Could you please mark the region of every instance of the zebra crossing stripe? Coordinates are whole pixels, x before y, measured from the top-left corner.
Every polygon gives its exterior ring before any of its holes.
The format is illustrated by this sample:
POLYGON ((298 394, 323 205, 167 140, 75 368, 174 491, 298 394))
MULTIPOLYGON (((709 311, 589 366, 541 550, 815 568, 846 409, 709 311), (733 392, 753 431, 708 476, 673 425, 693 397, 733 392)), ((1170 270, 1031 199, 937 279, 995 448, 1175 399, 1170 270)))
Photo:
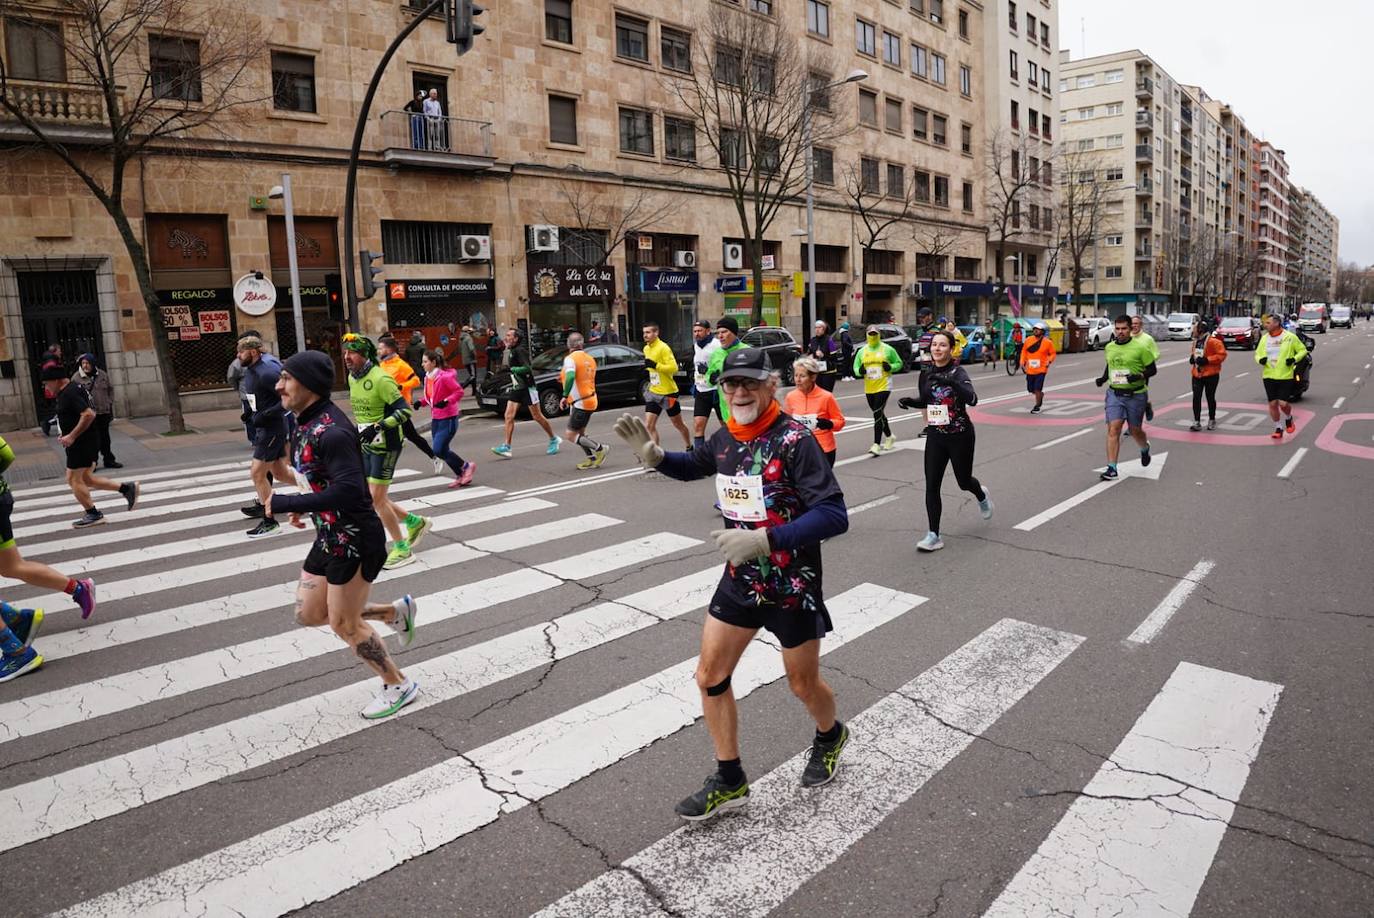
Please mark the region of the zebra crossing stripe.
MULTIPOLYGON (((141 488, 141 500, 151 500, 161 499, 162 493, 182 489, 191 494, 199 493, 205 486, 215 485, 224 486, 228 484, 242 486, 249 477, 244 471, 235 470, 216 474, 201 474, 197 472, 188 472, 186 477, 179 480, 167 480, 151 482, 144 482, 141 477, 128 479, 139 481, 141 488)), ((68 488, 65 493, 35 498, 22 494, 22 506, 27 510, 39 507, 71 506, 74 500, 68 488)), ((112 504, 125 500, 119 493, 108 491, 93 491, 91 497, 99 503, 112 504)))
MULTIPOLYGON (((22 830, 55 834, 217 781, 351 735, 379 723, 358 717, 358 712, 376 690, 376 679, 366 680, 135 750, 32 783, 11 798, 25 807, 37 797, 55 801, 40 826, 27 821, 22 830)), ((407 715, 607 643, 664 621, 694 612, 706 604, 721 574, 718 565, 668 582, 650 591, 661 611, 645 612, 626 602, 643 604, 649 597, 640 593, 620 601, 605 602, 404 668, 423 687, 416 701, 399 713, 407 715)))
POLYGON ((538 918, 573 915, 657 916, 765 916, 882 822, 1065 660, 1084 638, 1005 618, 898 690, 847 722, 852 734, 837 781, 821 789, 806 789, 798 782, 810 751, 801 753, 752 784, 747 817, 721 819, 708 831, 681 828, 538 913, 538 918), (721 851, 730 851, 729 870, 719 870, 721 851))
MULTIPOLYGON (((136 480, 143 482, 166 479, 171 479, 232 469, 237 469, 246 472, 252 464, 248 461, 232 461, 203 466, 184 467, 137 474, 136 480)), ((25 486, 14 489, 16 493, 24 498, 53 494, 71 495, 69 486, 64 483, 32 487, 25 486)))
POLYGON ((667 553, 694 547, 702 544, 701 540, 669 532, 661 532, 614 545, 607 546, 545 564, 534 565, 535 569, 563 579, 581 579, 595 576, 631 565, 648 561, 667 553))
POLYGON ((1244 788, 1283 686, 1182 662, 1035 853, 985 913, 985 918, 1012 918, 1082 914, 1189 915, 1244 788))
MULTIPOLYGON (((276 916, 330 897, 437 848, 632 755, 695 722, 701 705, 692 675, 698 662, 696 657, 490 743, 350 799, 60 912, 70 917, 136 913, 142 918, 214 913, 232 903, 242 914, 276 916), (598 742, 586 742, 590 732, 598 742)), ((925 598, 864 583, 827 602, 838 628, 821 643, 821 654, 832 652, 925 602, 925 598)), ((732 681, 739 699, 785 675, 777 646, 762 638, 741 660, 732 681)), ((41 814, 45 804, 33 801, 17 812, 41 814)), ((71 798, 66 794, 49 797, 54 808, 71 798)))

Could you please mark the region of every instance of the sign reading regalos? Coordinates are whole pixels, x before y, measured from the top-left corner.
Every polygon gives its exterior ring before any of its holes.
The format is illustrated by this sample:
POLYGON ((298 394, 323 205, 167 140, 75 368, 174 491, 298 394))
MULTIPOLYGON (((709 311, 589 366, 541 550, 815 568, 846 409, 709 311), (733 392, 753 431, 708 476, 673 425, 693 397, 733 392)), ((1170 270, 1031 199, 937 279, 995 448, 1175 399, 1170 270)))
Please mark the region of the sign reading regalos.
POLYGON ((235 283, 233 289, 233 300, 240 311, 252 316, 261 316, 272 310, 277 302, 277 292, 274 284, 260 273, 251 272, 240 277, 235 283))

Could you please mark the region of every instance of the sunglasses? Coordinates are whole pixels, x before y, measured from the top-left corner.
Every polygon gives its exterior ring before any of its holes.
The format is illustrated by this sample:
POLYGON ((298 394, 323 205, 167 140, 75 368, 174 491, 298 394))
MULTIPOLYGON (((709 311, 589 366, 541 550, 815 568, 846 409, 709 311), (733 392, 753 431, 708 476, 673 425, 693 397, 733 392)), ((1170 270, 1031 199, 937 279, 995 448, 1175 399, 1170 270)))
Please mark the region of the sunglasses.
POLYGON ((735 392, 742 388, 747 391, 755 391, 763 385, 763 381, 756 379, 746 379, 732 378, 727 380, 722 380, 720 384, 723 390, 729 393, 735 392))

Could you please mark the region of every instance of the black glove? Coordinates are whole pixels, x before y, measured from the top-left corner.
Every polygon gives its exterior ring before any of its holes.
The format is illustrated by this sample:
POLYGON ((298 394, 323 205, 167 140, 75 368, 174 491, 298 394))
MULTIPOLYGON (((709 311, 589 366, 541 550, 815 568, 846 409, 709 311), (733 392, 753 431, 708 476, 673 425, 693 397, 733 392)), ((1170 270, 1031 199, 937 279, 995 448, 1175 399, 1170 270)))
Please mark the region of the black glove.
POLYGON ((252 411, 244 411, 241 415, 241 421, 246 424, 251 423, 253 415, 252 411))
POLYGON ((372 442, 377 433, 378 427, 376 424, 369 424, 362 428, 358 432, 358 440, 361 445, 365 445, 372 442))
POLYGON ((1205 356, 1200 356, 1195 358, 1195 366, 1202 367, 1207 365, 1209 361, 1205 356))
POLYGON ((658 365, 657 362, 649 358, 645 358, 644 365, 646 369, 656 370, 658 365))
POLYGON ((1267 356, 1265 356, 1260 358, 1259 363, 1263 366, 1267 366, 1268 360, 1267 356))
POLYGON ((432 405, 433 408, 437 408, 441 409, 446 407, 449 402, 445 399, 440 399, 442 400, 435 401, 432 405))
POLYGON ((1286 359, 1286 365, 1291 367, 1296 364, 1295 358, 1290 357, 1286 359))
POLYGON ((899 407, 908 410, 919 409, 923 406, 920 400, 912 397, 901 397, 898 401, 899 407))
POLYGON ((1146 378, 1141 374, 1128 374, 1126 378, 1128 382, 1139 382, 1144 380, 1146 378))
POLYGON ((822 430, 829 430, 833 428, 835 424, 830 419, 824 418, 818 418, 816 421, 816 428, 822 430))
POLYGON ((695 366, 696 372, 704 376, 706 374, 708 367, 708 363, 696 363, 695 366))
POLYGON ((1097 387, 1101 387, 1105 385, 1108 377, 1105 375, 1094 380, 1097 387))

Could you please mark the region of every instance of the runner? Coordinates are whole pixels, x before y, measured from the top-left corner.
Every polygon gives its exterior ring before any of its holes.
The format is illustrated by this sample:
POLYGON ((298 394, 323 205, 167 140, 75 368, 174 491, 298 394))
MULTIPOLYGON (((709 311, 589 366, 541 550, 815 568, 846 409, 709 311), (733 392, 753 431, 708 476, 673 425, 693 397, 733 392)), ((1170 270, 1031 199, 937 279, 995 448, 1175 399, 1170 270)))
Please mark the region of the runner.
POLYGON ((457 370, 446 367, 446 360, 441 350, 426 350, 421 364, 426 373, 421 403, 429 406, 431 413, 431 431, 434 455, 453 471, 456 477, 449 489, 464 487, 471 483, 476 467, 475 463, 464 460, 450 447, 460 425, 460 402, 464 395, 464 389, 457 379, 457 370))
MULTIPOLYGON (((1155 362, 1159 361, 1160 353, 1156 340, 1148 333, 1144 331, 1143 318, 1139 315, 1131 316, 1131 332, 1132 338, 1142 341, 1149 349, 1155 362)), ((1152 403, 1149 399, 1148 386, 1144 390, 1146 397, 1145 412, 1144 417, 1146 421, 1153 421, 1154 412, 1152 403)))
POLYGON ((563 395, 559 408, 570 411, 568 425, 564 438, 584 451, 586 458, 575 466, 580 470, 600 468, 609 451, 608 447, 584 435, 592 415, 597 410, 598 402, 595 388, 596 362, 584 349, 585 343, 582 334, 574 332, 567 339, 568 353, 562 364, 563 395))
POLYGON ((638 418, 626 413, 614 428, 646 466, 687 482, 714 474, 726 527, 711 533, 727 562, 706 616, 696 677, 717 766, 700 790, 677 804, 677 815, 696 822, 746 804, 750 789, 740 759, 735 698, 730 689, 731 673, 759 628, 766 628, 778 639, 790 685, 817 723, 810 756, 800 782, 814 788, 832 780, 851 732, 835 717, 835 696, 819 671, 820 639, 833 627, 823 599, 821 543, 848 530, 848 517, 840 487, 805 426, 781 413, 775 400, 777 383, 762 349, 745 348, 727 356, 718 382, 732 409, 726 427, 715 431, 704 448, 665 455, 638 418))
POLYGON ((920 552, 933 552, 945 547, 940 535, 942 516, 941 486, 947 465, 952 466, 959 487, 973 495, 977 501, 984 520, 991 519, 994 507, 989 494, 972 473, 975 449, 975 429, 966 409, 977 405, 977 395, 965 370, 952 359, 957 342, 948 330, 940 330, 933 336, 931 344, 932 363, 929 369, 922 370, 918 380, 918 397, 902 397, 897 404, 904 409, 924 409, 930 433, 924 450, 925 496, 929 530, 916 546, 920 552))
POLYGON ((412 410, 392 378, 376 362, 377 352, 371 340, 354 332, 343 335, 344 360, 349 373, 350 400, 354 416, 363 426, 358 433, 372 505, 394 542, 383 564, 386 569, 394 569, 414 562, 413 550, 431 527, 429 519, 406 511, 389 498, 388 491, 402 447, 400 427, 412 410))
POLYGON ((846 420, 834 396, 821 383, 824 373, 824 364, 815 357, 809 355, 796 360, 793 365, 793 376, 795 387, 785 397, 783 410, 794 419, 801 422, 812 431, 829 466, 833 467, 836 460, 837 446, 834 434, 845 426, 846 420))
POLYGON ((1292 415, 1291 402, 1294 396, 1295 366, 1308 355, 1307 348, 1296 334, 1284 329, 1280 317, 1271 314, 1264 317, 1266 332, 1255 350, 1254 358, 1263 368, 1262 376, 1271 420, 1276 424, 1271 439, 1282 440, 1285 431, 1291 435, 1297 432, 1292 415))
POLYGON ((691 435, 681 417, 681 409, 677 384, 674 378, 678 368, 678 364, 670 346, 659 337, 659 326, 655 323, 645 323, 642 330, 644 343, 643 351, 649 379, 649 390, 645 403, 645 420, 647 428, 655 443, 660 442, 657 428, 658 414, 666 413, 673 425, 683 437, 684 449, 691 449, 692 443, 691 435))
POLYGON ((716 324, 716 336, 720 346, 710 356, 707 373, 707 383, 715 388, 717 411, 723 424, 727 422, 730 416, 729 401, 725 394, 718 388, 718 378, 727 357, 730 353, 747 347, 739 338, 738 322, 732 317, 724 316, 716 324))
POLYGON ((1034 394, 1035 402, 1029 413, 1039 413, 1042 407, 1044 383, 1050 366, 1058 356, 1052 341, 1045 335, 1046 329, 1044 325, 1034 325, 1031 338, 1022 349, 1019 363, 1025 374, 1027 392, 1034 394))
MULTIPOLYGON (((413 365, 400 357, 398 343, 392 335, 381 335, 377 342, 379 365, 395 381, 408 405, 414 402, 417 388, 423 395, 423 383, 416 373, 413 365)), ((436 475, 442 474, 446 461, 437 457, 431 446, 414 426, 413 416, 405 419, 401 426, 402 435, 431 460, 436 475)))
POLYGON ((817 384, 826 391, 833 391, 836 381, 836 364, 838 347, 828 334, 828 327, 824 321, 817 320, 814 324, 814 334, 807 346, 807 352, 821 367, 816 379, 817 384))
POLYGON ((863 377, 865 395, 874 420, 874 442, 869 451, 874 456, 894 449, 896 441, 885 413, 885 408, 891 393, 891 375, 903 368, 901 358, 891 346, 883 343, 876 325, 867 329, 867 340, 865 346, 858 351, 853 362, 854 375, 863 377))
POLYGON ((1019 366, 1019 357, 1024 344, 1024 329, 1017 321, 1012 328, 1010 339, 1011 341, 1011 357, 1019 366))
MULTIPOLYGON (((935 323, 932 310, 928 307, 921 307, 918 312, 918 323, 920 331, 914 343, 914 352, 913 356, 918 368, 925 368, 931 363, 930 342, 935 331, 940 327, 935 323)), ((856 377, 860 371, 856 369, 856 377)))
POLYGON ((993 319, 990 317, 985 320, 984 327, 984 340, 982 350, 983 363, 985 368, 991 365, 995 366, 997 357, 996 346, 996 333, 993 319))
POLYGON ((1095 382, 1099 387, 1110 383, 1105 399, 1105 411, 1108 428, 1106 437, 1107 467, 1101 474, 1102 480, 1116 480, 1119 476, 1117 465, 1123 425, 1128 426, 1130 434, 1139 446, 1141 466, 1149 466, 1151 459, 1149 442, 1143 429, 1147 402, 1146 381, 1157 372, 1155 352, 1147 341, 1131 336, 1131 320, 1124 314, 1114 320, 1115 337, 1105 347, 1105 370, 1095 382))
POLYGON ((505 346, 500 352, 501 365, 510 377, 507 389, 504 422, 504 440, 502 444, 492 448, 492 452, 501 458, 508 459, 512 457, 512 443, 516 416, 521 405, 528 406, 531 416, 549 437, 546 455, 556 455, 559 450, 559 441, 540 408, 538 392, 534 385, 530 353, 516 329, 510 328, 505 333, 505 346))
POLYGON ((66 453, 66 482, 85 513, 72 523, 73 528, 82 528, 105 523, 104 515, 95 505, 90 493, 92 489, 115 491, 125 498, 128 510, 133 510, 139 498, 139 485, 135 483, 121 483, 95 476, 93 470, 99 455, 98 433, 93 425, 96 416, 86 389, 68 378, 67 370, 60 363, 50 365, 41 372, 45 394, 55 402, 57 423, 61 434, 59 440, 66 453))
POLYGON ((272 490, 272 479, 292 481, 287 457, 287 421, 275 388, 281 369, 281 363, 274 355, 264 352, 262 340, 254 333, 240 338, 237 344, 237 357, 243 372, 242 392, 250 413, 249 423, 254 430, 253 449, 250 476, 256 495, 253 503, 241 508, 245 516, 259 519, 258 524, 246 533, 252 539, 271 535, 279 531, 278 523, 265 515, 264 505, 272 490))
MULTIPOLYGON (((387 622, 398 632, 401 646, 409 646, 414 636, 417 605, 409 594, 392 603, 368 603, 371 586, 387 558, 384 533, 363 478, 363 464, 374 465, 358 444, 365 438, 330 399, 334 370, 330 357, 320 351, 303 351, 288 357, 278 384, 281 403, 296 418, 291 433, 291 463, 309 488, 309 493, 268 495, 267 514, 289 514, 291 525, 304 529, 300 514, 310 512, 317 536, 305 560, 297 590, 296 622, 309 628, 327 624, 382 680, 382 688, 361 713, 364 718, 379 719, 392 715, 414 700, 420 688, 397 668, 382 641, 367 620, 387 622)), ((380 369, 372 365, 363 379, 374 379, 374 373, 389 380, 380 369)))
POLYGON ((839 354, 838 375, 842 378, 847 378, 852 370, 853 355, 855 350, 850 331, 850 325, 847 321, 839 324, 838 336, 839 354))
POLYGON ((1204 394, 1206 398, 1208 410, 1207 430, 1216 430, 1216 393, 1221 371, 1221 365, 1228 357, 1226 346, 1219 337, 1209 332, 1205 324, 1200 321, 1194 324, 1192 349, 1189 359, 1191 366, 1193 423, 1189 429, 1196 432, 1201 430, 1201 407, 1204 394))
POLYGON ((693 445, 698 446, 705 444, 704 436, 711 412, 715 412, 719 421, 724 424, 715 384, 708 381, 708 370, 713 354, 721 348, 721 344, 713 334, 710 322, 699 318, 693 325, 694 348, 693 407, 693 445))

